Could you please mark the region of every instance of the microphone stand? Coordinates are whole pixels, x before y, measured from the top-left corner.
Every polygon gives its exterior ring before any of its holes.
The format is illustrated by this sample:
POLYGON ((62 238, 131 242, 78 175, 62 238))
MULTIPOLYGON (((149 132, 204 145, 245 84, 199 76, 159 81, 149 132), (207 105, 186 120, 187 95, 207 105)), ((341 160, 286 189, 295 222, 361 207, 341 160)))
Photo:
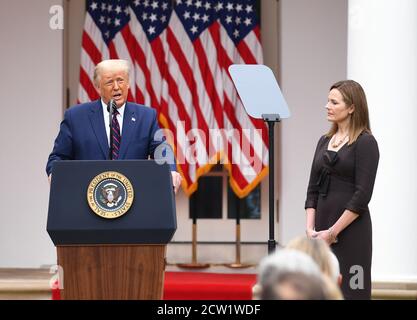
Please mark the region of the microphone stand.
POLYGON ((109 153, 109 160, 112 160, 113 158, 113 154, 112 156, 113 150, 113 134, 112 125, 112 121, 114 106, 114 101, 112 98, 107 105, 107 110, 109 113, 109 153))

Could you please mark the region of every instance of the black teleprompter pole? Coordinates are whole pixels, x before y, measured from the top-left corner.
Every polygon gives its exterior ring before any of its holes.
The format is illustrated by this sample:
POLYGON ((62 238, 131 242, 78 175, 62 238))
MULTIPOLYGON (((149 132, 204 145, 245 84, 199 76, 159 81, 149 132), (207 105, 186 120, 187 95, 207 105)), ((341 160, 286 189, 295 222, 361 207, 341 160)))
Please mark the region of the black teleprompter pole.
POLYGON ((280 122, 280 116, 277 114, 263 114, 262 116, 263 120, 267 123, 269 132, 269 228, 268 251, 268 255, 274 252, 276 247, 275 234, 274 228, 275 222, 274 215, 275 217, 274 184, 275 180, 274 167, 274 126, 276 122, 280 122))

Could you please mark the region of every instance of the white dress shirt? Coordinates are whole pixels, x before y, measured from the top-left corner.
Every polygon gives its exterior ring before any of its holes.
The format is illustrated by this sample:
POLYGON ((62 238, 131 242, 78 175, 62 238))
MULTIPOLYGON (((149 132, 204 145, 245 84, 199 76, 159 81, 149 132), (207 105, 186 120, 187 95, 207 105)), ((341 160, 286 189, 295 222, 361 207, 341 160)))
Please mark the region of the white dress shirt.
MULTIPOLYGON (((103 109, 104 122, 109 146, 110 146, 110 137, 109 118, 109 113, 107 110, 107 105, 101 100, 102 105, 103 109)), ((119 123, 120 131, 120 135, 122 136, 123 119, 126 102, 121 107, 117 108, 117 109, 119 113, 117 116, 117 119, 119 123)))

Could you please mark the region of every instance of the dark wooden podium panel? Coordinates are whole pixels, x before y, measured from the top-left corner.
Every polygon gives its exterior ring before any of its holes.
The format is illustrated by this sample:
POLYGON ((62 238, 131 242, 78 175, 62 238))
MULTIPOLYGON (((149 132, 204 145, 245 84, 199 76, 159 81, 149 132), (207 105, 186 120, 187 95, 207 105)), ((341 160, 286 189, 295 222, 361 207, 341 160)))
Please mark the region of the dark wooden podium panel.
POLYGON ((162 299, 164 278, 166 245, 97 245, 93 246, 57 246, 58 265, 63 268, 63 290, 61 290, 61 299, 66 300, 151 300, 162 299))

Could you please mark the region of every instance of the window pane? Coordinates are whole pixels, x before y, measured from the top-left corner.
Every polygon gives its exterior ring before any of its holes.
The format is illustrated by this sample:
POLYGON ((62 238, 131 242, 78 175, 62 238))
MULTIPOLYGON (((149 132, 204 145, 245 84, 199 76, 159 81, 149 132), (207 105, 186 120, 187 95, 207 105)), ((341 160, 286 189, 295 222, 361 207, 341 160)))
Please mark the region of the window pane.
POLYGON ((259 184, 249 195, 241 199, 236 196, 232 189, 228 186, 228 219, 236 219, 236 213, 239 212, 240 218, 243 219, 259 219, 261 218, 260 214, 261 210, 260 205, 261 201, 260 186, 259 184))
POLYGON ((219 176, 206 176, 208 177, 203 177, 198 180, 198 188, 196 192, 194 192, 190 198, 190 218, 193 218, 194 214, 195 214, 197 218, 220 219, 222 218, 222 181, 223 177, 219 176))

